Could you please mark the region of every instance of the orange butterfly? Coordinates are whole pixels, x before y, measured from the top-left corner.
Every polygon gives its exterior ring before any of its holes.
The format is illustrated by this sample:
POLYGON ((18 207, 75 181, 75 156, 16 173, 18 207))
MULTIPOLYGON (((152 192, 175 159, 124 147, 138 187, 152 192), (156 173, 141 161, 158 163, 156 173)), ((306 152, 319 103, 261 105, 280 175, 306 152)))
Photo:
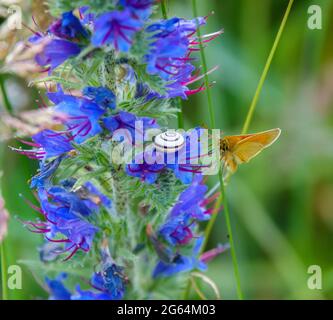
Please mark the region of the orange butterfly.
POLYGON ((280 135, 281 131, 279 128, 269 130, 253 134, 251 134, 228 136, 225 137, 220 140, 220 152, 221 160, 223 163, 223 173, 224 177, 228 177, 232 174, 237 170, 239 164, 246 163, 248 162, 257 155, 264 149, 270 146, 277 140, 280 135))

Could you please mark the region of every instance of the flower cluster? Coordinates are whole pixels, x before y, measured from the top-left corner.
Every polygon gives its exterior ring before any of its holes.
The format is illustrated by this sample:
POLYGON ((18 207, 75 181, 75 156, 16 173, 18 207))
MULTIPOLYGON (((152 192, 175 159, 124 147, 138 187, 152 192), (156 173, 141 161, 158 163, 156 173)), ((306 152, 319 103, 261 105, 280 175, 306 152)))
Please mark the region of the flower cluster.
POLYGON ((203 84, 198 88, 190 90, 188 85, 202 79, 203 75, 199 76, 198 74, 193 75, 195 68, 190 62, 194 59, 190 56, 193 51, 198 51, 197 45, 211 41, 221 33, 220 31, 208 36, 203 40, 198 40, 195 36, 197 28, 206 23, 206 18, 199 18, 191 20, 186 20, 175 17, 171 19, 152 24, 147 27, 147 32, 151 34, 152 41, 149 52, 146 56, 147 66, 147 72, 150 74, 156 74, 168 82, 166 89, 168 97, 173 98, 179 96, 186 100, 187 96, 204 90, 203 84))
POLYGON ((64 282, 68 276, 68 274, 64 273, 59 274, 55 279, 46 278, 46 283, 50 293, 50 299, 53 300, 118 300, 123 298, 125 289, 124 281, 121 275, 122 269, 113 263, 105 269, 103 275, 100 273, 94 273, 90 281, 90 286, 93 288, 89 290, 82 290, 79 283, 76 287, 75 293, 71 293, 64 284, 64 282))
POLYGON ((206 270, 206 265, 199 257, 202 247, 203 238, 196 236, 198 226, 196 222, 200 221, 209 220, 213 210, 212 208, 205 208, 216 199, 218 195, 217 193, 209 197, 205 197, 208 187, 203 182, 203 176, 197 175, 189 187, 180 194, 178 201, 171 209, 167 216, 165 221, 159 228, 158 233, 158 237, 167 244, 169 253, 171 251, 174 258, 170 261, 160 260, 155 268, 154 273, 155 277, 159 275, 169 276, 182 271, 189 271, 196 268, 202 270, 206 270), (180 254, 181 248, 192 244, 191 256, 185 256, 180 254))
POLYGON ((67 180, 62 182, 60 186, 41 187, 37 189, 40 208, 33 206, 36 210, 44 216, 45 221, 31 222, 24 222, 33 232, 45 234, 45 239, 51 242, 64 244, 63 251, 59 251, 59 254, 71 252, 65 260, 70 259, 78 250, 89 251, 91 247, 98 228, 88 220, 94 221, 95 216, 98 212, 101 204, 107 207, 111 205, 110 200, 96 189, 91 183, 87 183, 75 192, 71 191, 75 183, 75 180, 67 180))
POLYGON ((88 5, 63 14, 50 25, 46 32, 36 32, 28 41, 42 47, 35 58, 37 63, 48 71, 54 89, 47 88, 46 96, 48 100, 41 107, 51 109, 55 125, 50 129, 43 129, 29 139, 19 141, 26 146, 12 149, 39 162, 39 170, 29 183, 40 205, 28 204, 42 216, 40 220, 23 222, 30 231, 44 235, 45 242, 40 249, 41 262, 50 263, 62 256, 66 263, 77 260, 90 271, 84 284, 79 278, 75 290, 70 285, 73 275, 63 273, 55 278, 45 277, 51 299, 81 300, 92 299, 111 300, 152 296, 154 289, 149 285, 157 276, 169 276, 194 269, 206 270, 206 262, 221 251, 217 249, 212 253, 201 256, 204 240, 200 233, 199 222, 209 219, 214 210, 210 206, 218 194, 207 196, 207 186, 203 183, 202 171, 206 166, 201 163, 200 127, 180 135, 184 144, 168 152, 155 146, 154 135, 163 130, 158 122, 165 116, 174 115, 177 110, 169 108, 171 99, 178 97, 184 98, 205 89, 203 85, 193 90, 188 86, 204 77, 195 70, 193 52, 198 51, 198 46, 217 37, 221 32, 201 37, 196 36, 197 29, 206 23, 206 18, 199 17, 192 20, 177 18, 155 21, 150 20, 155 5, 153 0, 120 0, 112 2, 113 10, 102 13, 93 11, 88 5), (123 145, 132 150, 131 161, 124 163, 114 163, 112 155, 113 151, 123 145))

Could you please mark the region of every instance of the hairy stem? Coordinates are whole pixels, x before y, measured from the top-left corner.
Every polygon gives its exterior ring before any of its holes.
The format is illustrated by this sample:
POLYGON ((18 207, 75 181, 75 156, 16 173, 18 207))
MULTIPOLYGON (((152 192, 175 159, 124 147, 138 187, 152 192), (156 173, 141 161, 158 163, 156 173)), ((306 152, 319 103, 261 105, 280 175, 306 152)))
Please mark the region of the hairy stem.
POLYGON ((112 169, 111 172, 112 176, 111 179, 112 193, 112 197, 116 214, 119 216, 124 216, 126 212, 126 207, 128 202, 128 198, 127 196, 122 189, 121 182, 117 174, 116 170, 112 169))

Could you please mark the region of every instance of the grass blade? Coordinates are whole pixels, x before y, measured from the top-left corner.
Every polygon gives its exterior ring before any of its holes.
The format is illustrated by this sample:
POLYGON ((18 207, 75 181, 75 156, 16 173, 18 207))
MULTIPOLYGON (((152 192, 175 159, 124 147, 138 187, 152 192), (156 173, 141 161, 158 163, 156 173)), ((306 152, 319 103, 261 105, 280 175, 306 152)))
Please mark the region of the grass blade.
POLYGON ((163 19, 167 19, 168 18, 167 11, 167 7, 166 0, 161 0, 161 8, 163 19))
POLYGON ((230 248, 232 258, 234 273, 235 278, 236 282, 237 295, 240 300, 243 300, 244 297, 242 291, 241 287, 239 270, 237 258, 234 241, 233 238, 233 234, 231 224, 230 214, 229 209, 228 202, 226 198, 225 189, 223 179, 221 171, 219 174, 220 184, 221 197, 222 197, 225 217, 228 234, 229 238, 230 248))
POLYGON ((2 299, 4 300, 8 300, 7 278, 7 265, 5 247, 5 241, 3 241, 0 245, 0 253, 1 271, 1 276, 2 294, 2 299))
POLYGON ((243 134, 247 133, 258 101, 261 92, 269 70, 271 64, 280 40, 290 13, 294 0, 289 0, 289 2, 283 18, 277 34, 270 52, 265 65, 253 98, 250 106, 243 126, 242 133, 243 134))

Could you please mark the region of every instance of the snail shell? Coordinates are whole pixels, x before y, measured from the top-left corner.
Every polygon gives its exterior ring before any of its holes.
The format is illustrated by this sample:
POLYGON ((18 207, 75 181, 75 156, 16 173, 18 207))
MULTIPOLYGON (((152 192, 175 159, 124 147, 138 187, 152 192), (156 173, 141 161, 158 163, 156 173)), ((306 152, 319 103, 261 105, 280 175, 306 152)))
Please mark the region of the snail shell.
POLYGON ((157 150, 168 153, 175 152, 179 151, 184 146, 185 142, 183 135, 173 130, 169 130, 167 131, 157 135, 154 139, 154 146, 155 146, 157 150))

